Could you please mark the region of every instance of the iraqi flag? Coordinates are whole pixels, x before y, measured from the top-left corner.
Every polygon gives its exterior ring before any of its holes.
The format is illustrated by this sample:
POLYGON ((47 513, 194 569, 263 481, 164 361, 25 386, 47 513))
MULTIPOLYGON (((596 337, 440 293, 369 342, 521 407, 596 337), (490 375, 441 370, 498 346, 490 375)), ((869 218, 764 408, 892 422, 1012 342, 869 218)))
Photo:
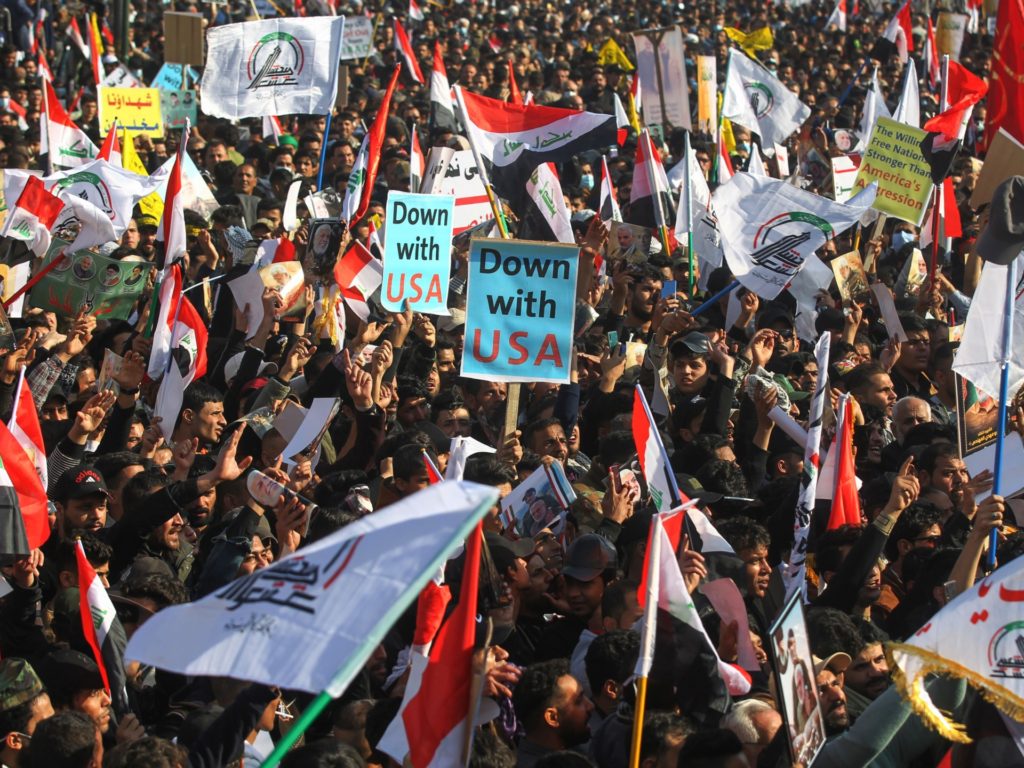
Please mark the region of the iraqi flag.
POLYGON ((36 255, 43 256, 47 251, 51 242, 50 231, 65 205, 64 201, 46 189, 43 181, 38 176, 29 176, 18 198, 13 210, 7 216, 2 235, 26 242, 36 255))
POLYGON ((711 205, 711 193, 687 133, 684 137, 684 157, 667 174, 670 185, 679 191, 679 198, 674 233, 678 241, 688 241, 692 246, 695 257, 699 262, 701 275, 709 274, 712 269, 721 266, 724 257, 717 225, 717 218, 711 205))
POLYGON ((27 556, 31 550, 40 548, 50 536, 47 495, 32 459, 7 426, 0 422, 0 562, 7 564, 27 556))
POLYGON ((934 27, 930 17, 927 18, 927 32, 925 42, 924 59, 924 63, 928 77, 929 85, 932 91, 936 91, 940 88, 941 74, 941 55, 939 52, 934 31, 934 27))
POLYGON ((662 228, 673 214, 670 188, 664 166, 646 128, 641 133, 637 147, 633 171, 631 193, 627 219, 632 224, 658 229, 662 228))
POLYGON ((65 30, 66 34, 85 59, 90 61, 90 54, 89 47, 82 35, 77 18, 72 17, 68 25, 65 30))
POLYGON ((608 222, 612 221, 619 222, 623 221, 622 214, 618 202, 615 189, 609 171, 606 158, 602 155, 602 175, 599 206, 599 214, 602 222, 608 222))
POLYGON ((838 0, 832 13, 826 22, 825 26, 826 30, 831 26, 835 26, 839 31, 846 32, 847 28, 847 0, 838 0))
MULTIPOLYGON (((650 586, 656 580, 657 607, 666 612, 698 634, 715 660, 719 675, 731 695, 740 696, 750 691, 751 683, 749 678, 740 668, 722 661, 701 620, 684 580, 678 564, 677 553, 682 547, 682 534, 686 524, 686 510, 677 510, 666 513, 660 513, 656 516, 659 520, 653 521, 646 550, 644 568, 645 579, 638 593, 638 603, 646 609, 655 592, 650 586), (652 561, 653 556, 658 558, 657 567, 652 561), (659 541, 655 544, 654 536, 659 536, 659 541), (657 577, 650 576, 656 569, 657 577)), ((637 666, 638 674, 647 662, 644 658, 644 645, 637 666)), ((653 660, 653 638, 650 642, 650 660, 653 660)))
POLYGON ((444 131, 457 132, 458 128, 455 113, 455 107, 439 42, 435 41, 433 61, 430 83, 430 125, 432 132, 439 132, 444 131))
POLYGON ((891 19, 882 35, 877 41, 870 56, 884 63, 888 61, 893 54, 897 54, 901 62, 906 63, 909 52, 913 51, 912 25, 910 0, 905 0, 896 15, 891 19))
POLYGON ((93 653, 106 691, 110 694, 111 688, 105 658, 104 647, 116 617, 116 610, 102 582, 87 559, 81 540, 77 540, 75 548, 79 589, 80 614, 84 636, 93 653))
POLYGON ((513 104, 522 105, 524 101, 516 80, 514 61, 510 58, 507 62, 509 91, 509 96, 508 101, 513 104))
POLYGON ((726 146, 724 135, 725 131, 721 130, 716 143, 717 149, 716 174, 717 185, 721 186, 727 183, 734 177, 735 173, 731 157, 726 146))
POLYGON ((265 115, 262 119, 262 133, 264 140, 272 136, 276 145, 280 146, 282 136, 285 134, 278 117, 273 115, 265 115))
POLYGON ((91 140, 71 119, 59 101, 51 82, 44 79, 44 111, 45 125, 42 130, 51 162, 55 166, 71 168, 86 164, 97 158, 98 150, 91 140))
POLYGON ((203 376, 208 368, 206 351, 208 332, 204 321, 190 301, 182 295, 176 309, 176 315, 172 318, 171 331, 170 359, 158 390, 154 412, 156 416, 162 417, 161 428, 166 440, 170 442, 181 409, 184 389, 194 380, 203 376))
POLYGON ((20 373, 15 395, 15 406, 8 424, 10 431, 33 463, 42 488, 47 488, 49 484, 47 462, 47 453, 41 430, 38 414, 31 390, 26 381, 24 366, 20 373))
POLYGON ((940 212, 939 227, 940 241, 944 238, 954 238, 962 236, 962 224, 958 207, 956 201, 951 177, 946 177, 938 189, 941 204, 931 206, 920 230, 920 241, 922 249, 928 247, 932 242, 934 223, 932 218, 937 207, 940 212))
POLYGON ((406 68, 413 80, 419 84, 424 84, 424 79, 409 38, 404 28, 399 20, 396 17, 393 21, 394 29, 394 39, 395 49, 402 58, 405 64, 406 68))
POLYGON ((830 487, 822 489, 826 492, 831 492, 831 503, 826 530, 835 530, 845 525, 858 526, 862 523, 857 481, 855 470, 853 451, 853 439, 854 423, 852 403, 849 396, 842 396, 838 429, 832 444, 829 458, 834 458, 834 475, 830 476, 823 470, 823 480, 833 480, 830 487))
POLYGON ((25 131, 28 129, 27 119, 27 110, 13 98, 8 98, 3 102, 5 110, 15 115, 17 119, 18 126, 20 130, 25 131))
POLYGON ((559 163, 587 150, 600 150, 616 144, 617 131, 614 116, 539 105, 515 105, 468 92, 456 85, 454 90, 469 141, 486 167, 485 171, 497 193, 508 201, 519 202, 523 193, 525 181, 537 166, 544 162, 559 163))
POLYGON ((411 21, 422 22, 425 20, 425 16, 422 10, 416 0, 409 0, 408 19, 411 21))
POLYGON ((115 119, 111 126, 98 154, 98 158, 106 161, 119 168, 123 167, 121 147, 118 135, 118 121, 115 119))
POLYGON ((354 241, 352 245, 335 265, 333 274, 336 282, 343 290, 355 290, 364 299, 369 299, 380 287, 383 277, 383 266, 361 242, 354 241))
POLYGON ((152 345, 147 373, 150 379, 157 380, 166 372, 170 361, 172 337, 172 327, 177 306, 181 299, 182 287, 182 276, 180 267, 174 263, 165 271, 158 287, 158 305, 152 340, 152 345))
POLYGON ((413 768, 440 768, 465 764, 467 760, 466 747, 471 744, 474 715, 477 708, 473 683, 479 576, 483 536, 482 526, 478 525, 466 541, 465 562, 458 603, 439 631, 433 644, 418 689, 408 696, 408 703, 402 715, 409 747, 409 760, 413 768))
POLYGON ((410 132, 410 191, 415 193, 420 191, 420 187, 424 176, 425 168, 425 157, 421 147, 418 130, 414 127, 410 132))
POLYGON ((616 127, 617 131, 616 136, 618 146, 623 146, 628 136, 628 131, 631 126, 631 122, 619 96, 616 92, 612 91, 614 103, 614 112, 616 120, 616 127))
POLYGON ((656 509, 661 512, 670 510, 677 506, 681 497, 668 457, 644 394, 638 383, 635 390, 632 417, 632 430, 640 464, 651 497, 656 509))
POLYGON ((342 218, 351 224, 361 219, 368 209, 379 166, 391 101, 401 70, 399 65, 393 72, 372 125, 364 138, 349 178, 345 201, 343 203, 342 218))
POLYGON ((925 123, 924 129, 932 133, 940 133, 947 141, 954 139, 962 140, 974 106, 988 93, 988 83, 974 74, 957 62, 949 61, 946 82, 948 108, 925 123))
POLYGON ((162 221, 157 233, 157 240, 164 242, 163 260, 157 264, 162 269, 185 257, 187 247, 184 217, 184 200, 182 192, 182 166, 185 161, 190 124, 187 118, 176 158, 168 177, 162 221))
POLYGON ((519 238, 526 240, 537 240, 551 242, 576 243, 572 228, 569 208, 566 204, 557 172, 552 163, 545 163, 538 166, 530 176, 526 185, 526 193, 527 206, 524 210, 519 238))

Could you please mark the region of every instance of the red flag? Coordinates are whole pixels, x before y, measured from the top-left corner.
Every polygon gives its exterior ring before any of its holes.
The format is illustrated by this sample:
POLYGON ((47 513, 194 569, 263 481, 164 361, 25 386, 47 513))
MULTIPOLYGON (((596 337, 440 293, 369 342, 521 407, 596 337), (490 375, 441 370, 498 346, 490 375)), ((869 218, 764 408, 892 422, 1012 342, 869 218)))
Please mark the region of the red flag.
POLYGON ((25 367, 22 367, 16 389, 14 410, 8 425, 11 432, 32 461, 43 489, 48 487, 48 474, 47 453, 41 430, 38 414, 30 387, 26 384, 25 367))
POLYGON ((416 0, 409 0, 409 7, 408 16, 409 20, 422 22, 425 18, 424 14, 416 0))
POLYGON ((424 451, 422 455, 424 465, 430 485, 441 483, 444 479, 440 471, 428 454, 424 451))
POLYGON ((0 422, 0 496, 16 495, 17 505, 20 509, 29 550, 36 549, 42 546, 50 536, 47 495, 32 459, 7 426, 0 422))
POLYGON ((413 79, 420 84, 424 84, 424 79, 409 39, 405 30, 399 20, 395 17, 394 22, 394 30, 395 48, 403 59, 413 79))
POLYGON ((514 62, 510 59, 507 63, 508 68, 509 88, 509 103, 520 105, 523 104, 523 99, 515 77, 514 62))
POLYGON ((368 153, 365 176, 363 183, 361 197, 355 215, 349 220, 354 222, 362 219, 368 209, 376 178, 379 167, 384 138, 390 107, 390 102, 398 81, 401 65, 394 70, 369 133, 368 153))
POLYGON ((1024 51, 1021 42, 1024 38, 1024 0, 1003 0, 999 3, 994 44, 994 54, 991 60, 990 91, 987 102, 986 146, 990 146, 998 129, 1002 128, 1019 141, 1024 141, 1024 51))
POLYGON ((92 651, 102 679, 105 690, 110 693, 110 684, 102 650, 104 642, 116 616, 116 611, 106 590, 86 557, 82 543, 80 539, 76 543, 76 554, 81 623, 84 636, 92 651))
POLYGON ((410 701, 403 715, 413 768, 426 768, 431 765, 456 765, 462 762, 460 755, 454 752, 457 747, 460 753, 463 739, 449 739, 450 734, 457 729, 471 728, 473 707, 471 700, 480 559, 483 535, 482 524, 478 524, 466 543, 464 574, 457 606, 438 634, 425 669, 419 691, 410 701), (437 753, 442 742, 446 742, 446 754, 437 753))
POLYGON ((122 167, 122 156, 120 144, 117 132, 118 128, 117 120, 115 119, 99 152, 97 157, 122 167))
POLYGON ((445 585, 439 585, 432 580, 427 582, 418 599, 416 621, 412 644, 414 649, 428 649, 421 651, 425 654, 429 653, 429 649, 443 621, 446 609, 451 599, 451 592, 449 587, 445 585))
POLYGON ((949 106, 946 110, 925 123, 924 129, 929 132, 941 133, 947 140, 956 140, 961 138, 972 109, 988 92, 988 84, 958 63, 950 61, 948 65, 947 78, 947 102, 949 106))
POLYGON ((930 16, 927 22, 927 33, 924 56, 930 86, 933 91, 938 89, 940 81, 941 75, 940 57, 934 32, 934 28, 930 16))
POLYGON ((837 451, 836 481, 827 530, 833 530, 844 525, 861 526, 861 514, 853 454, 853 431, 854 423, 852 403, 847 399, 844 411, 844 416, 840 429, 833 443, 833 450, 837 451))

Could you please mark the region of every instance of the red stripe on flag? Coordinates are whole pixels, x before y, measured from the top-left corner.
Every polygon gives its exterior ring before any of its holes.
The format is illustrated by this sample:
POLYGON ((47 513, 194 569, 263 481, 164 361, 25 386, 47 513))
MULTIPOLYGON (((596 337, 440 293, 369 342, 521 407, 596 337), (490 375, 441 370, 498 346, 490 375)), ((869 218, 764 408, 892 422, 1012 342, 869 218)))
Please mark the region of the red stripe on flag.
POLYGON ((92 651, 102 679, 105 691, 110 695, 110 687, 108 675, 104 662, 93 619, 92 606, 89 600, 89 590, 91 586, 97 579, 97 575, 85 555, 81 540, 77 540, 75 549, 76 553, 79 598, 80 618, 84 636, 92 651))
POLYGON ((554 107, 535 105, 512 104, 478 95, 462 89, 462 96, 468 118, 480 129, 492 133, 515 133, 543 128, 557 121, 574 117, 578 118, 582 113, 575 110, 554 107))

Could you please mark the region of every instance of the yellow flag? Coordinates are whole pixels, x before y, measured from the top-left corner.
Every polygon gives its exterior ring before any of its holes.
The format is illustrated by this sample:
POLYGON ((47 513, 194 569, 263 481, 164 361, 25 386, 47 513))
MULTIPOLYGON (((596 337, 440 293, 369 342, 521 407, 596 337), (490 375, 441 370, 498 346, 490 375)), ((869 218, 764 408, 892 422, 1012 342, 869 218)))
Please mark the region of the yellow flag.
POLYGON ((617 65, 625 72, 632 72, 635 68, 622 49, 613 38, 609 38, 599 51, 597 62, 599 66, 617 65))
MULTIPOLYGON (((123 131, 121 139, 122 165, 124 169, 143 176, 149 176, 146 168, 137 154, 133 138, 123 131)), ((153 192, 140 200, 138 204, 142 214, 155 217, 159 221, 162 217, 164 203, 157 193, 153 192)))
POLYGON ((726 118, 722 118, 722 143, 726 151, 730 155, 736 154, 737 146, 736 141, 732 129, 730 120, 726 118))
POLYGON ((752 58, 756 58, 755 52, 761 50, 767 50, 772 48, 774 44, 773 34, 770 27, 767 26, 749 33, 745 33, 735 28, 726 27, 725 31, 728 37, 739 45, 744 52, 752 58))

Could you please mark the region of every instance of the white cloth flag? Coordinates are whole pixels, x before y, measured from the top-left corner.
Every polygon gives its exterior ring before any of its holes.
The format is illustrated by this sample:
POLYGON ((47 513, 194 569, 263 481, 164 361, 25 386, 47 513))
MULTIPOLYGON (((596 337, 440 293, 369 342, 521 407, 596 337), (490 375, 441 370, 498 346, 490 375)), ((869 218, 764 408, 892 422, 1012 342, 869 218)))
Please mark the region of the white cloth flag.
POLYGON ((575 243, 576 239, 572 231, 569 209, 566 205, 559 178, 551 163, 543 163, 535 169, 526 182, 527 193, 534 203, 559 243, 575 243))
POLYGON ((757 176, 764 177, 769 176, 760 152, 756 144, 752 144, 748 162, 747 173, 757 176))
POLYGON ((730 182, 716 189, 713 200, 718 217, 724 252, 730 270, 745 287, 764 299, 773 299, 787 286, 803 265, 825 242, 853 226, 873 201, 875 188, 871 185, 864 191, 871 194, 858 196, 857 204, 842 204, 797 188, 780 180, 737 173, 730 182))
POLYGON ((113 241, 118 237, 115 231, 113 221, 105 212, 87 200, 71 194, 61 194, 61 198, 72 212, 73 217, 80 225, 80 229, 75 239, 68 250, 72 253, 95 246, 100 246, 113 241))
POLYGON ((344 17, 284 18, 216 26, 208 32, 206 65, 201 87, 203 111, 212 116, 234 119, 270 115, 302 114, 327 115, 335 104, 344 17))
POLYGON ((879 117, 891 117, 879 84, 876 70, 873 75, 871 89, 866 94, 860 127, 861 147, 866 147, 872 132, 873 128, 879 117))
MULTIPOLYGON (((1005 303, 1008 266, 986 263, 968 313, 962 339, 954 360, 953 369, 992 397, 999 394, 1000 370, 1005 322, 1005 303)), ((1019 353, 1024 340, 1024 298, 1021 281, 1024 274, 1024 256, 1017 256, 1017 282, 1013 318, 1013 333, 1014 353, 1010 358, 1009 391, 1012 398, 1024 381, 1024 362, 1019 353)))
POLYGON ((160 611, 134 634, 125 653, 126 658, 188 675, 226 676, 315 693, 323 690, 336 697, 344 691, 386 634, 453 550, 499 498, 496 489, 471 483, 446 482, 436 484, 376 513, 363 518, 281 560, 240 578, 200 600, 160 611))
POLYGON ((478 453, 496 453, 494 448, 471 437, 456 436, 451 438, 449 459, 445 470, 445 480, 462 480, 466 463, 469 457, 478 453))
POLYGON ((909 57, 905 70, 905 80, 900 100, 892 117, 896 121, 920 129, 920 100, 918 76, 914 59, 909 57))
POLYGON ((724 257, 714 209, 711 203, 711 192, 687 136, 686 147, 688 163, 685 158, 670 169, 667 175, 670 187, 680 195, 674 232, 679 241, 683 243, 692 226, 694 253, 700 263, 702 276, 721 265, 724 257), (689 184, 685 184, 688 165, 689 184))
POLYGON ((733 49, 730 54, 722 111, 725 117, 760 135, 763 147, 772 147, 777 143, 782 143, 803 124, 812 112, 775 75, 740 51, 733 49))

